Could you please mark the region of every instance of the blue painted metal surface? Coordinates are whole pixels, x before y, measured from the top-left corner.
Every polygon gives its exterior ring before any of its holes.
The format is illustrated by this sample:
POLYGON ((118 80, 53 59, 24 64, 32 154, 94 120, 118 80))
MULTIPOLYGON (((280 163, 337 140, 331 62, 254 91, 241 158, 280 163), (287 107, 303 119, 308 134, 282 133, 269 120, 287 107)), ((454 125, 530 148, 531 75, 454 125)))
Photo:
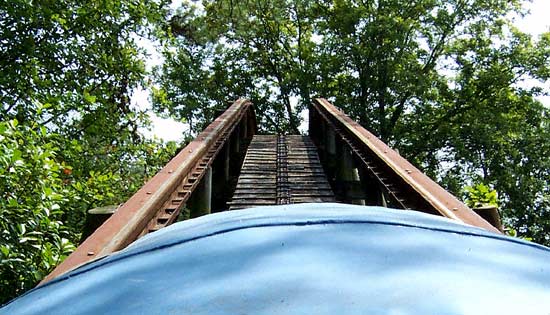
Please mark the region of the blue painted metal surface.
POLYGON ((445 219, 416 212, 336 204, 302 204, 258 208, 214 214, 174 225, 146 236, 123 251, 81 267, 31 291, 0 309, 1 314, 321 314, 550 314, 550 249, 545 247, 458 224, 445 219))

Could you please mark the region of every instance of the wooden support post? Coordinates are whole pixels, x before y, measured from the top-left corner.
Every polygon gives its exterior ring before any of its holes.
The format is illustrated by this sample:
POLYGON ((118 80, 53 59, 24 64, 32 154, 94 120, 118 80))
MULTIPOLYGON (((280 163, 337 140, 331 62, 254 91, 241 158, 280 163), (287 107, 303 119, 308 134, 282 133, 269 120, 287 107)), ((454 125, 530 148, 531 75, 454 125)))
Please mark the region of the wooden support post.
POLYGON ((498 231, 504 232, 504 231, 498 210, 498 208, 494 206, 490 205, 486 206, 482 206, 471 209, 474 211, 492 225, 498 229, 500 230, 498 231))
POLYGON ((361 186, 363 190, 364 194, 364 199, 365 205, 374 206, 379 205, 379 193, 380 187, 370 175, 368 170, 364 166, 358 169, 361 186))
POLYGON ((240 132, 240 126, 236 126, 237 129, 232 138, 234 138, 230 141, 231 143, 231 154, 239 154, 240 150, 240 141, 241 141, 239 136, 240 132))
POLYGON ((243 120, 242 125, 242 138, 244 139, 248 139, 248 125, 246 121, 247 120, 243 120))
MULTIPOLYGON (((361 181, 358 168, 354 166, 353 171, 353 182, 356 183, 357 183, 360 188, 360 190, 364 190, 362 188, 361 181)), ((366 205, 366 199, 364 196, 364 191, 360 191, 360 192, 362 196, 359 198, 355 198, 352 200, 352 204, 365 205, 366 205)), ((353 164, 353 159, 352 162, 353 164)))
POLYGON ((81 243, 88 237, 100 226, 109 218, 110 218, 115 211, 121 206, 119 205, 111 205, 107 206, 101 207, 91 209, 87 211, 85 223, 80 241, 81 243))
POLYGON ((338 160, 339 160, 338 174, 338 179, 346 181, 352 181, 353 179, 353 170, 352 155, 348 148, 347 147, 343 147, 340 153, 341 153, 338 160))
POLYGON ((197 217, 211 213, 212 195, 212 170, 210 166, 206 171, 201 181, 193 193, 192 197, 188 204, 191 212, 191 218, 197 217))
POLYGON ((322 160, 326 167, 326 175, 330 182, 333 182, 338 179, 338 171, 336 137, 334 131, 323 123, 322 124, 322 133, 323 153, 322 160))
MULTIPOLYGON (((337 194, 340 194, 340 199, 344 202, 349 203, 353 202, 352 194, 350 190, 353 182, 353 158, 352 154, 349 149, 345 146, 335 146, 335 152, 338 148, 338 154, 332 155, 335 162, 337 166, 336 169, 336 180, 338 187, 339 185, 337 194)), ((329 137, 329 152, 331 147, 330 140, 330 134, 329 137)))
POLYGON ((383 185, 379 185, 380 189, 379 190, 379 202, 382 207, 388 207, 384 190, 382 186, 383 185))
POLYGON ((326 142, 327 140, 327 151, 329 155, 335 155, 336 153, 336 139, 334 130, 331 128, 325 128, 327 137, 326 142))
POLYGON ((326 141, 327 143, 326 127, 323 121, 319 120, 317 124, 314 125, 312 122, 315 121, 315 116, 310 109, 310 115, 309 128, 308 132, 310 137, 313 141, 317 147, 318 155, 321 161, 326 164, 327 158, 326 141))
POLYGON ((230 177, 230 161, 231 153, 230 155, 231 144, 232 142, 231 138, 227 139, 226 143, 223 148, 223 151, 221 156, 223 159, 223 167, 224 181, 226 185, 229 181, 230 177))

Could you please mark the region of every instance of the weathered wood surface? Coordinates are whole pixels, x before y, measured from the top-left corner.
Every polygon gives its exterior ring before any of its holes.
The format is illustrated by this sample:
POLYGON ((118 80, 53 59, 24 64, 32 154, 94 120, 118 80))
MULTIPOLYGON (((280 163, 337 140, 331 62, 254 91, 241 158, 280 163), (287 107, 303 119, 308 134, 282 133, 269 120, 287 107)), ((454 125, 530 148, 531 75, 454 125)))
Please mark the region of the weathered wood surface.
POLYGON ((252 140, 248 148, 241 170, 236 189, 231 202, 229 204, 231 210, 252 207, 262 205, 276 205, 277 193, 276 195, 277 182, 276 178, 277 174, 277 152, 276 148, 277 140, 277 135, 255 135, 252 140))
POLYGON ((288 147, 288 178, 290 185, 290 203, 323 202, 334 202, 334 195, 330 187, 320 163, 316 148, 312 141, 307 136, 292 135, 286 136, 286 140, 288 147))
POLYGON ((288 136, 264 135, 255 135, 248 149, 234 195, 230 204, 230 209, 239 209, 262 205, 272 205, 284 203, 330 202, 335 200, 333 194, 320 163, 315 146, 307 136, 292 135, 288 136))

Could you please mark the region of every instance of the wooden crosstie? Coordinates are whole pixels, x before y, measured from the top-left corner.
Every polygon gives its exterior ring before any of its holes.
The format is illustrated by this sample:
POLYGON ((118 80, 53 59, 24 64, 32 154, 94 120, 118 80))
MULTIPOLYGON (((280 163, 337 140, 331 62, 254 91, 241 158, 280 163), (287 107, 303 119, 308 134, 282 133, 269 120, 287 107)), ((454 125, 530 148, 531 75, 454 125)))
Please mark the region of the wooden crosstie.
POLYGON ((495 209, 480 209, 476 211, 469 208, 368 131, 362 127, 325 99, 315 99, 309 109, 309 131, 307 135, 258 135, 253 103, 240 98, 214 121, 96 230, 63 262, 43 281, 48 281, 82 264, 122 249, 143 235, 156 231, 175 222, 215 212, 262 206, 294 203, 333 202, 380 206, 418 211, 441 216, 498 233, 501 228, 500 219, 495 209))

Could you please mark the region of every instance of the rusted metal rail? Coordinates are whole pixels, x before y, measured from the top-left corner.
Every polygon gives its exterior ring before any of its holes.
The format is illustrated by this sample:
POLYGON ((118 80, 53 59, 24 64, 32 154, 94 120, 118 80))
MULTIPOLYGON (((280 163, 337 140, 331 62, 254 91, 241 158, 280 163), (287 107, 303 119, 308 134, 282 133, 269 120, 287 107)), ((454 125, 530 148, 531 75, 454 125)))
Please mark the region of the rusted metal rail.
MULTIPOLYGON (((43 281, 47 281, 86 262, 102 257, 125 247, 139 237, 174 222, 180 212, 201 181, 206 176, 211 176, 213 162, 223 148, 226 152, 225 158, 229 160, 231 147, 235 147, 238 152, 242 142, 252 138, 256 131, 256 124, 255 115, 250 102, 240 98, 183 149, 161 170, 126 202, 49 275, 43 281), (227 142, 231 137, 233 144, 227 142)), ((229 172, 229 167, 227 160, 225 172, 229 172)))
MULTIPOLYGON (((314 100, 310 112, 310 135, 317 146, 320 155, 336 195, 342 190, 349 191, 365 189, 369 187, 380 192, 377 204, 381 205, 404 209, 412 209, 442 216, 498 233, 498 229, 493 226, 428 177, 371 133, 362 127, 325 99, 319 98, 314 100)), ((340 200, 354 203, 358 202, 364 204, 368 193, 363 191, 363 194, 347 196, 349 200, 340 200)))
POLYGON ((446 217, 495 232, 498 230, 442 188, 377 138, 324 99, 315 99, 310 110, 310 127, 309 136, 291 135, 255 135, 257 128, 255 114, 251 103, 242 99, 237 101, 203 131, 158 173, 124 204, 43 281, 47 281, 80 265, 124 248, 139 237, 162 228, 176 221, 184 209, 192 217, 210 213, 212 209, 221 211, 263 205, 310 202, 329 202, 334 201, 417 210, 446 217))

